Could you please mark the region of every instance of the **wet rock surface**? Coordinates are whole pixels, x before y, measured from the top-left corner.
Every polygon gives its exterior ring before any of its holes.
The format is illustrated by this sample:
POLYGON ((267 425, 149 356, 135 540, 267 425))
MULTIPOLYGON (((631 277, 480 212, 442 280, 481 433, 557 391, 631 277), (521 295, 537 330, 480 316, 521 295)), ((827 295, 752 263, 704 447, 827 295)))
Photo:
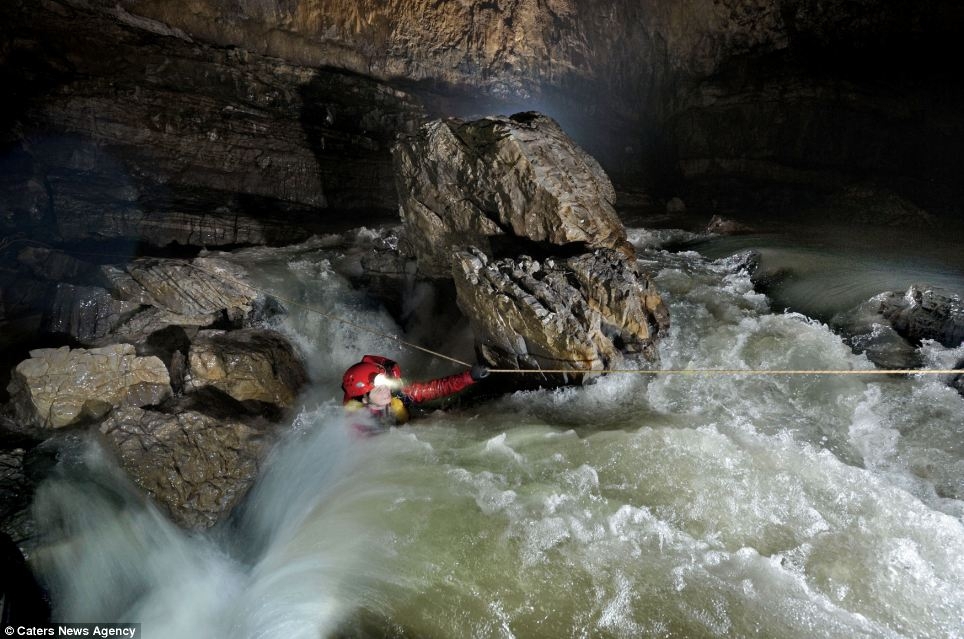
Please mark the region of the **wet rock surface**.
POLYGON ((964 304, 958 294, 946 290, 917 285, 911 287, 905 292, 888 292, 876 297, 879 313, 891 324, 896 332, 914 344, 926 339, 932 339, 946 347, 953 348, 961 345, 964 340, 964 304))
POLYGON ((252 309, 253 303, 258 294, 245 280, 246 275, 241 267, 222 260, 210 258, 198 258, 190 262, 144 258, 133 261, 125 268, 133 281, 126 290, 118 282, 117 290, 122 299, 149 300, 151 304, 163 310, 182 316, 207 316, 223 311, 230 317, 242 315, 252 309))
POLYGON ((422 274, 445 277, 451 272, 453 250, 474 246, 491 256, 517 252, 519 247, 534 248, 534 244, 548 244, 550 251, 561 247, 618 248, 632 255, 625 232, 613 206, 616 191, 600 165, 568 137, 554 120, 538 113, 522 113, 509 117, 490 117, 470 122, 453 119, 433 121, 421 128, 418 134, 401 140, 392 148, 401 202, 402 218, 422 274))
POLYGON ((100 431, 130 477, 179 524, 190 529, 205 529, 215 524, 238 503, 253 483, 261 461, 271 440, 266 426, 259 428, 234 419, 215 418, 196 411, 180 410, 173 414, 142 410, 134 407, 125 407, 114 411, 100 426, 100 431))
POLYGON ((45 315, 42 330, 49 333, 69 336, 83 344, 93 344, 113 333, 128 319, 141 309, 140 304, 115 299, 107 290, 97 287, 77 286, 63 283, 56 286, 53 300, 45 315))
MULTIPOLYGON (((960 295, 948 290, 920 285, 913 285, 906 292, 892 291, 881 293, 848 312, 839 314, 832 322, 855 352, 865 354, 875 365, 892 369, 913 369, 927 366, 933 368, 933 363, 927 363, 920 347, 923 341, 931 340, 948 349, 959 348, 964 342, 964 308, 960 295)), ((964 374, 950 376, 947 384, 964 395, 964 374)), ((938 367, 964 370, 964 360, 938 367)))
POLYGON ((497 367, 563 369, 577 372, 616 367, 624 363, 626 354, 638 355, 650 362, 656 360, 655 339, 669 327, 668 311, 648 279, 641 275, 615 250, 598 250, 592 253, 566 259, 549 258, 543 261, 528 258, 489 260, 481 251, 459 252, 455 278, 459 307, 470 320, 477 339, 477 347, 484 360, 497 367))
POLYGON ((34 488, 27 475, 24 465, 26 451, 23 447, 0 448, 0 532, 7 534, 14 531, 18 528, 17 521, 28 516, 24 511, 28 508, 34 488))
POLYGON ((262 402, 284 407, 290 406, 308 378, 304 364, 284 336, 272 331, 255 329, 242 329, 234 331, 201 331, 192 342, 188 356, 188 376, 185 383, 186 390, 196 390, 212 386, 240 402, 251 401, 262 402))
MULTIPOLYGON (((53 293, 30 310, 44 314, 40 328, 47 339, 64 338, 73 346, 35 350, 13 370, 9 401, 10 430, 20 438, 8 446, 0 440, 0 471, 12 492, 30 496, 33 487, 23 474, 25 448, 20 439, 53 442, 62 435, 84 438, 92 428, 99 429, 131 478, 183 526, 195 529, 208 528, 227 514, 249 488, 280 421, 307 380, 304 364, 283 335, 254 325, 269 325, 287 311, 281 304, 252 287, 245 269, 223 258, 135 258, 126 263, 97 265, 46 248, 19 252, 18 267, 51 287, 53 293), (46 279, 56 277, 70 282, 57 282, 46 279), (51 432, 71 425, 71 430, 51 432)), ((7 502, 11 507, 0 513, 0 525, 18 539, 28 537, 32 520, 22 504, 0 494, 0 506, 7 502)))
POLYGON ((169 373, 161 360, 155 357, 138 357, 133 346, 125 344, 92 349, 51 348, 31 350, 31 358, 20 363, 15 369, 8 389, 11 396, 11 406, 18 421, 26 425, 47 428, 58 428, 103 417, 115 406, 145 406, 159 403, 171 394, 169 373))

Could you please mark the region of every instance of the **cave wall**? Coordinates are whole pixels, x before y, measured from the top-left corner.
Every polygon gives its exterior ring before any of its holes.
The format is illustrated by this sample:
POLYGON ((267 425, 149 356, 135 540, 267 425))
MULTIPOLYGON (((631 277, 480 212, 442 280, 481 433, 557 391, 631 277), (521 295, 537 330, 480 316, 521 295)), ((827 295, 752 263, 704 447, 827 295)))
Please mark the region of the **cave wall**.
POLYGON ((236 48, 201 43, 178 31, 153 23, 142 25, 128 16, 55 1, 5 3, 0 11, 5 26, 0 77, 10 96, 0 127, 1 223, 8 233, 19 231, 47 240, 138 238, 153 244, 218 245, 290 242, 311 232, 339 226, 338 217, 319 214, 333 211, 347 225, 366 217, 392 214, 398 209, 388 148, 397 132, 413 130, 424 116, 422 105, 405 93, 372 79, 342 70, 303 67, 236 48))
POLYGON ((387 147, 397 131, 411 131, 423 117, 540 110, 552 116, 607 169, 619 186, 642 186, 665 197, 702 184, 733 190, 734 180, 790 184, 830 191, 855 180, 881 180, 939 208, 958 200, 964 100, 955 61, 964 10, 951 1, 839 0, 619 0, 604 4, 566 0, 493 0, 485 2, 398 0, 10 0, 0 5, 0 80, 12 92, 0 124, 0 221, 7 230, 31 227, 53 237, 134 235, 159 243, 221 244, 284 241, 308 227, 392 216, 396 206, 387 147))

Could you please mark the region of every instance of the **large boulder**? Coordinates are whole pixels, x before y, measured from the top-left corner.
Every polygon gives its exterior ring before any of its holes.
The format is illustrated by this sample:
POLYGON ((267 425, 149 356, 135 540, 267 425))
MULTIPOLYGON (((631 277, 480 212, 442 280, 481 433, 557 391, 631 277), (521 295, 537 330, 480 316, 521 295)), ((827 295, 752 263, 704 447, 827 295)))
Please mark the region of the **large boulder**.
POLYGON ((626 354, 640 355, 651 362, 656 360, 655 338, 670 325, 667 308, 647 278, 643 276, 616 250, 600 249, 591 253, 563 259, 551 258, 541 261, 530 258, 491 260, 479 250, 462 251, 456 255, 455 282, 459 306, 471 322, 482 358, 493 366, 511 368, 567 369, 575 373, 617 367, 624 363, 626 354))
POLYGON ((115 410, 99 427, 128 475, 181 525, 191 529, 207 528, 216 523, 236 505, 254 482, 269 440, 261 429, 236 420, 215 418, 195 411, 185 410, 171 414, 126 407, 115 410))
POLYGON ((550 117, 531 112, 505 117, 490 117, 470 122, 455 119, 437 120, 424 125, 415 135, 399 139, 393 149, 397 187, 400 195, 402 219, 421 274, 447 277, 451 274, 453 250, 474 246, 490 256, 507 253, 499 250, 505 243, 512 247, 534 243, 554 245, 583 245, 590 248, 617 248, 631 254, 633 249, 626 241, 626 233, 614 209, 615 194, 612 184, 596 160, 576 145, 550 117))
POLYGON ((171 394, 169 375, 165 365, 156 357, 138 357, 132 345, 120 344, 94 349, 47 348, 30 351, 31 357, 17 365, 8 388, 16 417, 23 425, 56 428, 67 426, 89 419, 99 419, 116 406, 144 406, 158 404, 171 394))
POLYGON ((273 331, 257 329, 242 329, 233 331, 201 330, 192 343, 188 356, 188 375, 185 386, 190 391, 212 386, 241 402, 250 401, 262 402, 284 407, 290 406, 307 379, 307 373, 303 362, 283 336, 273 331))
POLYGON ((251 310, 259 293, 247 281, 246 274, 242 268, 227 261, 215 258, 198 258, 190 262, 170 259, 141 258, 130 262, 125 269, 132 281, 119 277, 112 283, 121 298, 145 302, 168 312, 184 316, 208 316, 224 310, 231 317, 245 314, 251 310))
POLYGON ((878 311, 901 336, 913 343, 917 343, 924 339, 932 339, 949 348, 960 346, 964 340, 964 305, 959 294, 937 288, 914 285, 905 292, 886 292, 874 299, 879 303, 878 311))
POLYGON ((140 311, 127 317, 125 321, 113 329, 110 335, 114 340, 132 343, 141 343, 157 332, 172 326, 187 327, 205 327, 220 323, 238 327, 269 318, 285 311, 276 301, 256 289, 249 283, 247 273, 240 266, 219 258, 197 258, 191 261, 168 259, 144 258, 132 261, 124 269, 114 266, 103 266, 101 277, 113 297, 122 301, 140 305, 140 311))
POLYGON ((226 260, 215 258, 197 258, 193 260, 138 258, 123 266, 88 264, 54 251, 36 249, 21 252, 19 262, 43 278, 56 280, 60 274, 73 283, 59 282, 41 305, 44 317, 42 329, 50 333, 68 335, 84 346, 101 346, 117 342, 140 344, 152 334, 172 326, 187 327, 204 327, 218 324, 239 327, 268 319, 285 311, 278 302, 252 287, 243 268, 226 260))

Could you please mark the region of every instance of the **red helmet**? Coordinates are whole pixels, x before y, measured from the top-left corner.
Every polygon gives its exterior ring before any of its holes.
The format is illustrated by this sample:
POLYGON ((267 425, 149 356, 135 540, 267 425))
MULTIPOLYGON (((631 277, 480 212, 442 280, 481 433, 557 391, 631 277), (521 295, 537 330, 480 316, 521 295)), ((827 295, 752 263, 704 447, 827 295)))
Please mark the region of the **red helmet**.
POLYGON ((344 394, 343 402, 347 403, 353 399, 359 398, 370 392, 376 386, 376 376, 381 375, 391 379, 401 379, 401 371, 396 362, 385 357, 373 355, 367 355, 362 358, 362 361, 352 366, 344 373, 342 387, 344 394))

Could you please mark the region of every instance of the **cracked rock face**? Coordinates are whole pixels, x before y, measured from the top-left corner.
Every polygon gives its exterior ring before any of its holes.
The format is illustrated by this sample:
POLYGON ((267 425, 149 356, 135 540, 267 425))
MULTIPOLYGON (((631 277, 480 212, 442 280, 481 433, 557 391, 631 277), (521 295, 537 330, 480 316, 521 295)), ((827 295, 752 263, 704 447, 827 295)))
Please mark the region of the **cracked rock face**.
POLYGON ((656 360, 655 339, 670 326, 667 308, 647 278, 640 275, 617 251, 604 249, 566 259, 547 259, 541 262, 528 257, 491 261, 479 250, 459 252, 456 257, 455 280, 459 306, 471 322, 477 338, 477 347, 485 361, 496 367, 517 368, 567 369, 576 372, 618 367, 631 355, 652 362, 656 360))
POLYGON ((237 265, 215 258, 197 258, 192 261, 169 259, 142 258, 133 261, 122 268, 113 265, 87 266, 94 273, 89 278, 77 280, 96 282, 99 286, 60 283, 55 286, 51 300, 44 304, 43 329, 49 333, 69 335, 85 346, 102 346, 119 341, 140 344, 151 334, 170 326, 203 327, 224 319, 236 326, 245 325, 280 307, 248 284, 247 274, 237 265))
POLYGON ((173 415, 127 407, 115 410, 100 428, 130 477, 167 511, 178 524, 191 529, 205 529, 216 523, 237 504, 254 482, 262 458, 267 449, 267 439, 260 430, 238 421, 218 419, 193 411, 185 410, 173 415))
POLYGON ((553 119, 537 113, 523 113, 508 117, 490 117, 468 123, 455 119, 435 120, 422 127, 416 135, 401 139, 392 150, 403 221, 422 274, 447 277, 452 267, 452 250, 472 245, 493 256, 500 241, 525 241, 558 246, 583 245, 593 248, 618 248, 631 254, 625 231, 614 209, 615 193, 609 178, 598 163, 570 139, 553 119))
POLYGON ((960 346, 964 341, 964 305, 960 296, 950 291, 920 286, 911 286, 905 293, 891 292, 882 294, 874 300, 879 302, 878 312, 890 322, 896 332, 913 343, 917 343, 924 339, 932 339, 949 348, 960 346))
POLYGON ((119 344, 102 348, 86 349, 54 348, 32 350, 30 359, 22 361, 15 369, 8 390, 11 395, 11 404, 19 421, 27 425, 54 428, 67 426, 89 419, 101 418, 116 406, 144 406, 158 404, 171 394, 169 374, 163 362, 158 357, 137 357, 133 345, 119 344))
POLYGON ((252 400, 284 407, 291 405, 300 389, 307 381, 307 374, 303 363, 283 336, 272 331, 253 329, 243 329, 234 331, 200 331, 192 344, 188 356, 189 376, 186 387, 191 390, 212 386, 241 402, 252 400))
MULTIPOLYGON (((146 259, 133 260, 126 268, 136 287, 127 282, 126 294, 138 299, 149 299, 154 306, 182 316, 200 316, 209 315, 221 310, 248 312, 258 293, 244 281, 245 275, 240 267, 214 258, 197 258, 191 264, 178 260, 146 259)), ((118 291, 125 291, 123 283, 117 280, 118 291)))

